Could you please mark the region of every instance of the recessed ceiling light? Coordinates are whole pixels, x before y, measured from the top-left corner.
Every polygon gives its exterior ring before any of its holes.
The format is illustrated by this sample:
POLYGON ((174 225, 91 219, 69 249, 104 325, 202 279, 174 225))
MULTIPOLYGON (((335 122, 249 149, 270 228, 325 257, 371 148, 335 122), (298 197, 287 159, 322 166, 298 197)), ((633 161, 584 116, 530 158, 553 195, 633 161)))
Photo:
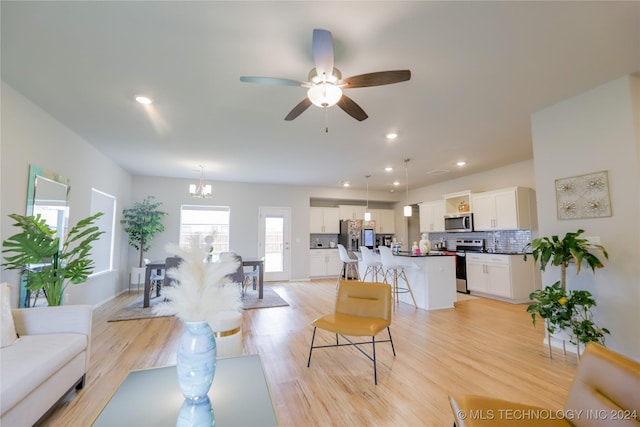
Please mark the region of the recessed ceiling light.
POLYGON ((398 136, 398 134, 394 132, 391 132, 386 134, 386 138, 390 140, 396 139, 398 136))
POLYGON ((348 182, 343 182, 343 187, 349 187, 350 185, 350 183, 348 182))
POLYGON ((139 95, 141 96, 136 96, 135 99, 138 102, 144 105, 150 105, 153 101, 149 97, 143 96, 139 95))
POLYGON ((460 167, 466 165, 466 162, 464 161, 459 161, 455 164, 460 167))
POLYGON ((398 181, 394 181, 393 184, 395 186, 399 186, 400 184, 400 182, 398 181))
POLYGON ((391 167, 385 167, 385 169, 383 169, 387 172, 389 172, 393 171, 393 168, 391 167))

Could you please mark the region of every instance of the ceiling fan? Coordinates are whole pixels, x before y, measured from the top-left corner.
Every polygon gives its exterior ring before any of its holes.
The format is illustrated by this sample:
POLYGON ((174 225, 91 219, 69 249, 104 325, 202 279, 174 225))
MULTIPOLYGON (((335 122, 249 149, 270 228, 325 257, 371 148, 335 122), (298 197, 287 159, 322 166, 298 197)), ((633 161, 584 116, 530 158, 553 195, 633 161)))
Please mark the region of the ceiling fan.
POLYGON ((307 92, 307 97, 294 107, 284 119, 288 121, 292 121, 313 104, 326 109, 336 104, 349 115, 359 121, 365 120, 368 116, 362 108, 350 98, 343 93, 343 89, 377 86, 402 82, 411 79, 411 70, 397 70, 368 73, 342 79, 341 71, 334 67, 334 57, 333 42, 331 32, 321 29, 313 29, 312 47, 315 66, 309 73, 307 81, 268 77, 251 77, 243 76, 239 78, 243 82, 277 85, 298 86, 309 88, 307 92))

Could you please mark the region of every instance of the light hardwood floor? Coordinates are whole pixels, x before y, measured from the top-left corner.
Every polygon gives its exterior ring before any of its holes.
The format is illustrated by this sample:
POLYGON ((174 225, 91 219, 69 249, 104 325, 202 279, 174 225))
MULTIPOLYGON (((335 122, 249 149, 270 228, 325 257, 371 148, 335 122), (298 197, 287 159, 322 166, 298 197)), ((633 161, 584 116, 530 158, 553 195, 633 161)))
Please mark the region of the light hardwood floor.
MULTIPOLYGON (((452 418, 447 395, 469 393, 493 396, 558 409, 562 407, 576 369, 575 355, 554 351, 554 358, 548 359, 542 326, 533 327, 524 305, 515 305, 481 298, 457 302, 455 309, 425 311, 406 304, 398 304, 391 328, 397 356, 393 357, 388 342, 378 345, 378 385, 374 386, 371 362, 351 347, 315 350, 310 368, 306 366, 312 329, 310 323, 314 318, 331 310, 335 293, 335 280, 319 280, 308 282, 269 283, 291 306, 244 311, 243 331, 245 354, 260 353, 280 426, 451 426, 452 418)), ((132 294, 124 294, 94 311, 91 365, 85 388, 61 404, 42 424, 50 426, 89 426, 130 370, 174 364, 178 338, 182 329, 180 321, 172 317, 107 323, 108 316, 136 296, 132 294)), ((319 331, 317 337, 329 341, 334 336, 319 331)))

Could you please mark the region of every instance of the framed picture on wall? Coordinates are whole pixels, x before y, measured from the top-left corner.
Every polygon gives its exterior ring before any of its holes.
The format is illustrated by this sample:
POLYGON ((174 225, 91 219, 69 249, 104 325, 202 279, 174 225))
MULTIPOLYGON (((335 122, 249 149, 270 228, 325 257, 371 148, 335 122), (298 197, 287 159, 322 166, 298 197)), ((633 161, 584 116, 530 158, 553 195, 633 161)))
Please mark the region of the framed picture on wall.
POLYGON ((608 217, 612 215, 609 191, 608 175, 607 171, 601 171, 588 174, 558 179, 555 181, 555 185, 557 204, 557 211, 558 219, 564 220, 569 219, 608 217))

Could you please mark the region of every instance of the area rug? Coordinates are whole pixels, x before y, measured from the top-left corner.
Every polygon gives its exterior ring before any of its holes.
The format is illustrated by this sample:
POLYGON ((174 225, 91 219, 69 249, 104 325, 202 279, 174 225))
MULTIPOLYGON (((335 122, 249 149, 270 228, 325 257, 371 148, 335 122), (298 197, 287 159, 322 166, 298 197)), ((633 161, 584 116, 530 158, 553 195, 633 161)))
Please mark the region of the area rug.
POLYGON ((164 301, 164 297, 161 296, 150 299, 150 307, 143 308, 143 297, 142 295, 109 317, 108 322, 143 319, 161 317, 171 317, 166 315, 158 315, 152 312, 152 307, 164 301))
MULTIPOLYGON (((170 317, 165 315, 162 316, 154 314, 152 310, 153 306, 164 301, 164 297, 159 297, 151 298, 150 303, 150 307, 146 308, 142 307, 144 297, 140 296, 117 312, 110 316, 107 322, 112 322, 162 317, 170 317)), ((247 294, 241 298, 242 308, 246 310, 251 309, 256 309, 287 306, 289 305, 276 291, 266 286, 263 292, 263 299, 258 299, 258 290, 247 289, 247 294)))
POLYGON ((266 286, 263 289, 263 299, 258 299, 258 292, 248 288, 245 296, 241 298, 244 310, 288 306, 290 305, 274 290, 266 286))

